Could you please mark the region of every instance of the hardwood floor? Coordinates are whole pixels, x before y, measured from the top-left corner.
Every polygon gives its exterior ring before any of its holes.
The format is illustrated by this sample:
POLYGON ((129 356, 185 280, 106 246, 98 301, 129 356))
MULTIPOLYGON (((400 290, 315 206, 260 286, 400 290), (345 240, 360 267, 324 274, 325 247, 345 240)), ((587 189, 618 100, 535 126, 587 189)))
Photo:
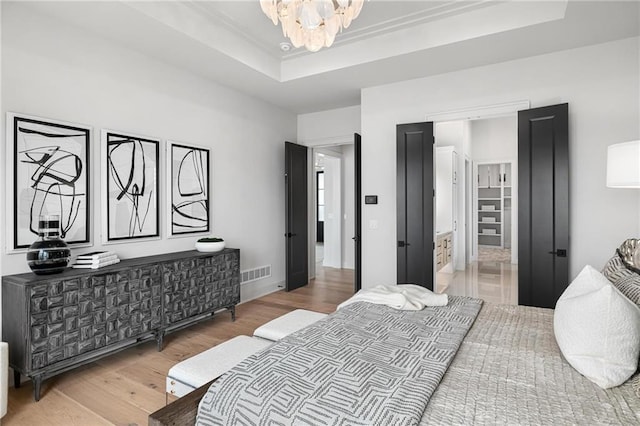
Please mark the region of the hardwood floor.
POLYGON ((237 320, 231 323, 229 314, 221 313, 211 320, 177 332, 166 337, 164 350, 158 353, 154 342, 149 342, 108 357, 88 365, 47 380, 43 383, 41 401, 33 402, 31 382, 26 382, 19 389, 9 388, 8 414, 1 420, 4 426, 19 425, 146 425, 148 415, 165 405, 165 380, 168 370, 176 363, 190 357, 237 335, 251 335, 255 328, 279 316, 298 308, 328 313, 333 312, 338 304, 353 295, 353 271, 327 268, 318 269, 318 277, 304 287, 288 293, 280 291, 237 306, 237 320))

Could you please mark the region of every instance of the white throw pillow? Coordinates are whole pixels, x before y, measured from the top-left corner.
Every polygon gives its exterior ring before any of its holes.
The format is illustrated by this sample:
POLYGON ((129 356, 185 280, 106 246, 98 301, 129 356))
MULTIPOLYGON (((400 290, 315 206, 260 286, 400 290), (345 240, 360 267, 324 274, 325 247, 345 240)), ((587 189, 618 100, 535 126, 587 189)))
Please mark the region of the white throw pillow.
POLYGON ((554 315, 554 332, 558 345, 567 361, 579 372, 602 388, 608 388, 620 385, 633 375, 637 368, 640 351, 640 308, 629 300, 612 285, 599 271, 587 265, 566 289, 557 302, 554 315))

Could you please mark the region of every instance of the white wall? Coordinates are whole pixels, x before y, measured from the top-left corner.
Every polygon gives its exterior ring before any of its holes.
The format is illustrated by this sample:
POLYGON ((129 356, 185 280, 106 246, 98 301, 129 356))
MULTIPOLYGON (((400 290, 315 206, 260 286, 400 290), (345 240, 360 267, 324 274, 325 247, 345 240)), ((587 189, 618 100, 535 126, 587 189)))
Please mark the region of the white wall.
MULTIPOLYGON (((6 236, 2 230, 7 229, 4 227, 5 221, 5 212, 7 195, 5 190, 4 200, 0 195, 0 235, 2 236, 0 239, 0 250, 3 250, 6 238, 6 236)), ((3 12, 2 14, 3 7, 0 2, 0 114, 4 115, 2 107, 3 102, 2 99, 2 75, 3 63, 2 54, 3 50, 2 41, 2 30, 3 12)), ((5 159, 4 154, 7 150, 4 148, 6 141, 0 144, 0 175, 1 177, 4 169, 5 159)), ((1 288, 0 291, 0 339, 2 335, 1 330, 2 321, 1 300, 2 302, 1 293, 1 288)), ((0 276, 4 275, 3 266, 4 257, 0 255, 0 276)), ((4 128, 4 124, 0 130, 0 135, 4 134, 3 130, 4 128)), ((4 117, 0 120, 6 120, 4 117)), ((0 136, 1 139, 4 136, 0 136)))
POLYGON ((570 142, 570 272, 574 277, 586 263, 600 267, 625 238, 638 235, 640 206, 636 196, 620 190, 610 190, 605 187, 605 161, 607 144, 639 138, 639 38, 633 38, 619 41, 512 61, 388 85, 362 89, 363 193, 379 194, 379 205, 363 207, 363 287, 396 282, 396 124, 423 121, 427 115, 479 106, 500 104, 528 99, 534 108, 568 101, 570 142), (378 229, 368 229, 370 220, 378 221, 378 229))
POLYGON ((517 116, 513 116, 476 120, 471 121, 471 156, 474 162, 503 161, 513 161, 517 162, 517 116))
POLYGON ((437 233, 452 232, 454 223, 454 202, 453 165, 453 157, 455 150, 455 146, 437 146, 434 157, 435 173, 435 190, 436 194, 435 201, 435 229, 437 233))
POLYGON ((360 133, 360 105, 318 112, 298 115, 297 120, 297 137, 298 143, 308 146, 320 146, 344 144, 349 144, 353 143, 353 133, 360 133))
POLYGON ((327 155, 324 159, 325 204, 324 223, 324 253, 323 266, 335 268, 340 268, 342 263, 342 188, 341 181, 342 174, 341 167, 342 159, 338 157, 332 157, 327 155))
POLYGON ((453 262, 455 270, 464 270, 466 266, 465 257, 466 244, 465 227, 467 220, 465 213, 467 204, 465 197, 465 182, 466 176, 465 167, 465 155, 470 156, 470 135, 469 130, 470 126, 469 121, 459 121, 437 122, 434 128, 436 146, 453 146, 456 153, 456 160, 457 164, 456 171, 457 176, 456 178, 457 182, 455 186, 456 210, 454 219, 457 225, 453 235, 453 262))
MULTIPOLYGON (((272 278, 243 286, 243 294, 258 294, 247 287, 260 285, 260 291, 274 290, 284 279, 284 187, 282 178, 284 167, 284 140, 294 140, 296 135, 296 115, 133 51, 87 32, 38 14, 20 4, 2 2, 2 123, 5 128, 5 112, 11 111, 91 125, 95 137, 92 143, 92 225, 94 246, 83 250, 111 249, 126 258, 192 249, 196 237, 102 246, 99 166, 99 134, 101 127, 207 146, 212 149, 213 183, 212 190, 213 234, 222 236, 230 247, 241 248, 241 269, 272 264, 272 278)), ((3 275, 28 271, 24 253, 8 255, 2 252, 3 275)), ((161 234, 165 236, 166 196, 161 187, 161 234)), ((0 146, 0 164, 6 165, 6 141, 0 146)), ((0 209, 4 212, 12 195, 0 198, 0 209)), ((164 176, 163 154, 160 174, 164 176)))

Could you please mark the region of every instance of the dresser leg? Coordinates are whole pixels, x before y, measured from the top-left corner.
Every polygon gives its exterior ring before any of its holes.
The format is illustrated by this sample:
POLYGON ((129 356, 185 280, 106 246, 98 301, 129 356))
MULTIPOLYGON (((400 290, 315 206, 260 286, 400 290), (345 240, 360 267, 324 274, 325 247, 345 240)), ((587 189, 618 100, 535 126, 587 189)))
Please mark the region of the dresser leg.
POLYGON ((231 315, 232 322, 235 322, 236 317, 235 306, 234 304, 234 306, 230 307, 231 315))
POLYGON ((20 388, 21 382, 21 375, 18 371, 14 369, 13 371, 14 377, 14 388, 20 388))
POLYGON ((159 331, 156 335, 157 344, 157 348, 158 352, 161 352, 163 349, 163 339, 164 333, 163 333, 159 331))
POLYGON ((32 377, 34 389, 34 399, 36 402, 40 400, 40 396, 42 379, 40 376, 32 377))

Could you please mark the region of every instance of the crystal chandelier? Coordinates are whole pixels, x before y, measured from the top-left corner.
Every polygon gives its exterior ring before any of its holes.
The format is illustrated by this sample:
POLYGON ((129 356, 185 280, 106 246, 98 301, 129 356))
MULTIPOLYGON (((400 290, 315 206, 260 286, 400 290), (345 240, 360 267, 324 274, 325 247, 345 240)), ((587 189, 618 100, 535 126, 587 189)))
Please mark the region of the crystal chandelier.
POLYGON ((297 47, 304 46, 310 51, 315 52, 324 47, 329 47, 333 44, 336 34, 343 28, 348 28, 353 19, 357 18, 362 8, 364 0, 260 0, 262 10, 276 25, 281 22, 284 36, 289 38, 293 46, 297 47))

